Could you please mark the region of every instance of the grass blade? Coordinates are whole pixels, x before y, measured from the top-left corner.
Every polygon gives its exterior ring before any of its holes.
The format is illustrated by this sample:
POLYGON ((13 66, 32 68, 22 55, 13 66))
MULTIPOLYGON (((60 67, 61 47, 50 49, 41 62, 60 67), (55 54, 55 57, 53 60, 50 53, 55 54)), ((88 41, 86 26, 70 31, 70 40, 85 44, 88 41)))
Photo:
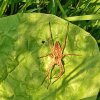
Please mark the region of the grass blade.
POLYGON ((68 17, 64 18, 69 21, 74 21, 87 20, 100 20, 100 14, 97 14, 93 15, 86 15, 78 16, 68 17))
POLYGON ((58 5, 60 10, 61 10, 63 17, 66 17, 66 14, 59 0, 56 0, 56 1, 58 5))
POLYGON ((9 0, 4 0, 1 5, 0 10, 0 18, 2 16, 7 6, 9 0))

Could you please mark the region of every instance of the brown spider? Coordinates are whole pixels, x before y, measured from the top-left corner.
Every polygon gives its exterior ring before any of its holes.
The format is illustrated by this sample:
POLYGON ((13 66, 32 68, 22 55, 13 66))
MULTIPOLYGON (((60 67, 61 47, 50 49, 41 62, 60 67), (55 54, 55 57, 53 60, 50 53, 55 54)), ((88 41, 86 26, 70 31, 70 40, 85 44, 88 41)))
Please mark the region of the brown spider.
POLYGON ((53 43, 52 34, 50 21, 49 23, 49 29, 50 31, 48 40, 50 49, 51 50, 51 54, 50 54, 40 57, 41 58, 49 56, 52 60, 53 58, 53 62, 51 62, 47 70, 47 72, 46 77, 42 83, 42 85, 46 78, 50 79, 51 74, 51 70, 53 69, 54 65, 58 65, 60 67, 60 71, 56 77, 55 78, 55 79, 53 83, 56 81, 63 75, 64 71, 64 65, 62 63, 62 61, 61 61, 64 56, 73 55, 78 56, 80 55, 74 54, 63 54, 64 49, 66 44, 67 35, 69 30, 69 21, 68 23, 68 27, 67 25, 68 31, 66 33, 64 41, 61 48, 59 41, 55 41, 55 43, 53 43))

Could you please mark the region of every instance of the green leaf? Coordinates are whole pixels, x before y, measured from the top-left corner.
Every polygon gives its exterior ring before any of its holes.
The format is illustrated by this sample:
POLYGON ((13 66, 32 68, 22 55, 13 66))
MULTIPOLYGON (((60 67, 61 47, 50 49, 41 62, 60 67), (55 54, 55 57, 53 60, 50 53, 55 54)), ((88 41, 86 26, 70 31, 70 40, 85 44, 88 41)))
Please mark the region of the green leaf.
MULTIPOLYGON (((100 85, 100 54, 99 49, 95 40, 90 34, 79 27, 73 24, 69 23, 68 27, 68 22, 60 18, 53 15, 37 13, 32 14, 28 13, 25 14, 19 14, 7 17, 1 18, 0 21, 0 100, 67 100, 77 100, 82 99, 80 100, 85 100, 85 98, 92 98, 92 100, 96 100, 96 97, 98 93, 100 85), (64 50, 64 54, 78 54, 81 56, 67 56, 62 59, 62 62, 64 66, 65 72, 60 79, 53 84, 50 85, 48 89, 47 88, 48 84, 48 80, 47 80, 41 85, 44 79, 46 70, 49 66, 52 61, 51 57, 38 58, 45 55, 51 53, 48 42, 48 35, 50 31, 49 28, 49 22, 51 23, 51 27, 52 35, 54 41, 59 41, 60 45, 64 42, 64 38, 67 31, 68 32, 68 36, 66 42, 66 46, 64 50), (69 31, 68 29, 69 26, 69 31)), ((57 74, 59 70, 59 66, 55 65, 55 67, 52 72, 52 78, 57 74)))

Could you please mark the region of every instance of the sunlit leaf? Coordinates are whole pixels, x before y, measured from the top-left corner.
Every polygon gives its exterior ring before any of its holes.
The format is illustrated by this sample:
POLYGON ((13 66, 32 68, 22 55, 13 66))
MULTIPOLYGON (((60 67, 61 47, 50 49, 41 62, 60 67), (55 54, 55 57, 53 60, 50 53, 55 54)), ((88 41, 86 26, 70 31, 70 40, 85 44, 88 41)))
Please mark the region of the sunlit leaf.
MULTIPOLYGON (((8 17, 2 18, 0 20, 0 100, 55 100, 86 100, 83 98, 92 98, 93 96, 93 100, 96 100, 96 97, 98 93, 100 85, 100 55, 98 47, 95 40, 90 34, 79 27, 70 23, 68 27, 68 22, 60 18, 53 15, 36 13, 32 14, 26 13, 28 14, 19 14, 8 17), (60 79, 53 84, 50 85, 48 89, 47 88, 48 84, 48 80, 46 80, 41 86, 41 84, 44 79, 46 70, 49 66, 49 65, 52 61, 51 57, 38 58, 45 55, 51 53, 48 42, 48 35, 50 31, 49 28, 49 21, 51 24, 51 28, 53 40, 56 41, 58 40, 61 45, 64 41, 64 38, 67 31, 68 35, 66 42, 66 46, 64 50, 64 54, 78 54, 81 56, 68 56, 63 58, 62 61, 63 64, 65 69, 65 72, 60 79), (69 31, 68 29, 69 26, 69 31)), ((52 78, 57 74, 59 70, 59 66, 55 66, 54 70, 52 72, 52 78)))

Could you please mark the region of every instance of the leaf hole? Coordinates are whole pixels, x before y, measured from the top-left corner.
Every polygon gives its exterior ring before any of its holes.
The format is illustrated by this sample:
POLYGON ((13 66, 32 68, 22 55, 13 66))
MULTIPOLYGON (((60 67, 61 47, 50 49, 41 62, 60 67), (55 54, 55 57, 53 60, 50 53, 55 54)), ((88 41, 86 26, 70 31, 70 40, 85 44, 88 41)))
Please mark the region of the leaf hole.
POLYGON ((40 42, 42 42, 44 45, 45 41, 44 40, 40 42))

